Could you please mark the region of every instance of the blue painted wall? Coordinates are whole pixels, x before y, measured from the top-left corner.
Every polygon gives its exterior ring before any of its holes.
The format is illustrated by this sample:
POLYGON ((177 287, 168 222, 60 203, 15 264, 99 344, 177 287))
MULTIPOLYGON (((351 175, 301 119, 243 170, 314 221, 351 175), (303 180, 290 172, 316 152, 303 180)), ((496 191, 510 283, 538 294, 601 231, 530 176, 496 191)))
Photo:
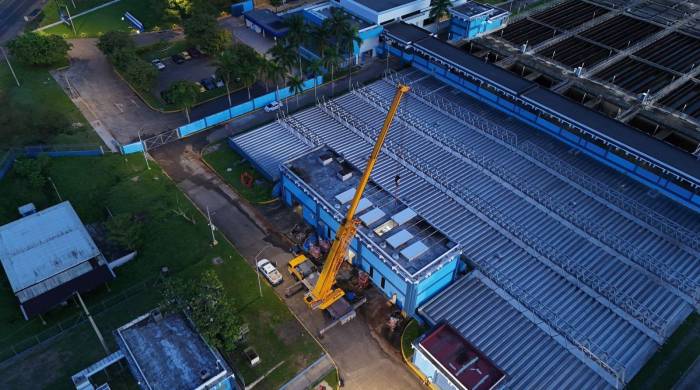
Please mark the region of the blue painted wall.
POLYGON ((482 35, 488 34, 501 27, 505 24, 507 18, 505 17, 489 20, 486 15, 474 19, 468 20, 456 16, 452 16, 450 22, 450 39, 453 40, 472 39, 482 35))
MULTIPOLYGON (((398 270, 394 271, 391 266, 386 264, 371 250, 369 245, 355 238, 349 247, 357 254, 352 264, 371 275, 372 283, 390 299, 395 293, 397 306, 413 317, 418 306, 445 288, 456 278, 461 262, 458 255, 454 256, 451 261, 434 273, 422 279, 417 283, 408 282, 398 270)), ((314 199, 283 172, 281 176, 283 199, 288 206, 301 205, 303 220, 313 226, 320 237, 330 240, 334 238, 340 223, 332 215, 317 204, 314 199)))

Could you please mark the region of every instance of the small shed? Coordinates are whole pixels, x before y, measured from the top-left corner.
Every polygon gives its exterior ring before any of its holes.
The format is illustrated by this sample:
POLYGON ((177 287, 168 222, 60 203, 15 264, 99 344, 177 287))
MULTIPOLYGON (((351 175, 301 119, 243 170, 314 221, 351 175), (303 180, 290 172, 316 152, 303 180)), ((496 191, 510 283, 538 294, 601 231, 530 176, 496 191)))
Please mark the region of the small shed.
POLYGON ((13 292, 19 302, 21 310, 25 319, 42 314, 70 298, 76 292, 88 292, 116 277, 70 203, 66 201, 40 211, 27 215, 15 221, 0 227, 0 260, 13 292))

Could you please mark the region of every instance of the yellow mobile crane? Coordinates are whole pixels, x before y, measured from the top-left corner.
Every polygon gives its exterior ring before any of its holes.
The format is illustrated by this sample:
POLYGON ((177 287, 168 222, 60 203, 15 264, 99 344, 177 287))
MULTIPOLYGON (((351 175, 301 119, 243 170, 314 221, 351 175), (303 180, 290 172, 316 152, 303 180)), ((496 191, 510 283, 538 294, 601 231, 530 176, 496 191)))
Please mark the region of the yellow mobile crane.
POLYGON ((355 234, 359 225, 360 221, 355 218, 355 213, 378 157, 403 95, 409 91, 409 87, 405 85, 399 85, 378 137, 371 153, 365 170, 356 190, 350 207, 336 234, 335 239, 329 251, 321 273, 313 288, 304 297, 306 303, 312 309, 327 309, 346 293, 340 288, 334 288, 336 277, 347 252, 349 245, 355 234))

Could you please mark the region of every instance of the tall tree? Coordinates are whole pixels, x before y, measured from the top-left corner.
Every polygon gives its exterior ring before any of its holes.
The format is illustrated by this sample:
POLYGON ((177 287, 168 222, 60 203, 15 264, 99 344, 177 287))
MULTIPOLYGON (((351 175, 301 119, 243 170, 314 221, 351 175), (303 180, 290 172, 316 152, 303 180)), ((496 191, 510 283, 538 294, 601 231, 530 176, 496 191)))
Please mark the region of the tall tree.
POLYGON ((449 9, 452 5, 450 0, 432 0, 431 5, 430 14, 429 12, 429 17, 434 19, 435 23, 437 23, 437 32, 441 31, 440 30, 440 26, 442 19, 449 15, 449 9))
POLYGON ((296 53, 299 69, 298 68, 300 77, 302 73, 300 47, 308 41, 309 29, 302 14, 297 13, 285 19, 284 24, 288 29, 288 34, 284 37, 287 44, 287 48, 292 50, 296 53))
POLYGON ((275 87, 275 92, 276 100, 279 101, 279 87, 280 81, 283 85, 285 83, 287 74, 285 67, 273 61, 269 61, 268 64, 267 71, 269 79, 274 83, 275 87))
POLYGON ((212 55, 217 55, 231 44, 231 36, 229 32, 220 28, 219 27, 214 15, 204 11, 196 11, 188 18, 183 22, 184 31, 188 41, 191 45, 200 47, 205 52, 212 55))
POLYGON ((218 55, 215 60, 216 72, 217 77, 223 81, 227 91, 227 95, 229 106, 230 108, 232 106, 231 95, 231 87, 235 82, 238 75, 238 67, 240 59, 236 50, 234 47, 227 48, 218 55))
POLYGON ((318 76, 322 71, 322 61, 320 58, 309 63, 307 67, 307 71, 312 75, 313 75, 314 81, 314 98, 317 99, 317 88, 318 76))
POLYGON ((59 63, 66 59, 67 53, 71 46, 64 38, 56 35, 48 35, 31 32, 27 32, 19 36, 8 43, 8 48, 10 52, 15 58, 21 62, 32 65, 51 65, 59 63))
POLYGON ((186 80, 182 80, 176 82, 170 86, 166 93, 172 102, 178 107, 184 109, 189 124, 190 118, 189 111, 196 102, 199 91, 199 87, 193 82, 186 80))
POLYGON ((344 53, 347 53, 348 83, 348 88, 350 88, 352 75, 352 66, 354 65, 355 57, 355 47, 357 44, 358 50, 362 43, 362 39, 358 36, 360 35, 356 26, 349 23, 347 27, 344 31, 343 34, 340 38, 340 45, 344 53))
POLYGON ((342 62, 342 58, 336 47, 331 46, 327 48, 323 57, 324 66, 331 69, 331 80, 332 96, 334 93, 334 71, 337 66, 342 62))
POLYGON ((303 81, 301 77, 296 76, 292 76, 289 80, 289 84, 290 92, 295 95, 296 95, 296 99, 297 109, 299 106, 299 98, 301 94, 303 91, 303 81))

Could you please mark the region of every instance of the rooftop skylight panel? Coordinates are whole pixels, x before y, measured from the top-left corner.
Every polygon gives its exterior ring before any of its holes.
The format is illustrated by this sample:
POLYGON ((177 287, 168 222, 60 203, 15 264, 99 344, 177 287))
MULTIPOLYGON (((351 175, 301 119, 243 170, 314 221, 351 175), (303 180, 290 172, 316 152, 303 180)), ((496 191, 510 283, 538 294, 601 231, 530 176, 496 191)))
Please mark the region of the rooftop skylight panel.
POLYGON ((352 200, 353 197, 356 191, 356 189, 355 188, 351 188, 335 196, 335 199, 341 203, 341 204, 345 204, 352 200))
POLYGON ((417 258, 426 251, 427 251, 428 247, 420 241, 417 241, 399 252, 407 259, 411 261, 417 258))
POLYGON ((356 213, 359 213, 367 209, 373 205, 373 203, 369 200, 366 198, 361 198, 357 208, 356 213))
POLYGON ((405 230, 401 230, 386 239, 387 243, 393 248, 395 249, 410 240, 413 236, 411 233, 405 230))
POLYGON ((413 218, 417 216, 417 213, 410 208, 407 208, 393 215, 391 218, 397 225, 401 225, 407 222, 413 218))
POLYGON ((382 218, 386 215, 385 212, 378 208, 374 208, 360 216, 359 219, 367 226, 369 226, 382 218))

